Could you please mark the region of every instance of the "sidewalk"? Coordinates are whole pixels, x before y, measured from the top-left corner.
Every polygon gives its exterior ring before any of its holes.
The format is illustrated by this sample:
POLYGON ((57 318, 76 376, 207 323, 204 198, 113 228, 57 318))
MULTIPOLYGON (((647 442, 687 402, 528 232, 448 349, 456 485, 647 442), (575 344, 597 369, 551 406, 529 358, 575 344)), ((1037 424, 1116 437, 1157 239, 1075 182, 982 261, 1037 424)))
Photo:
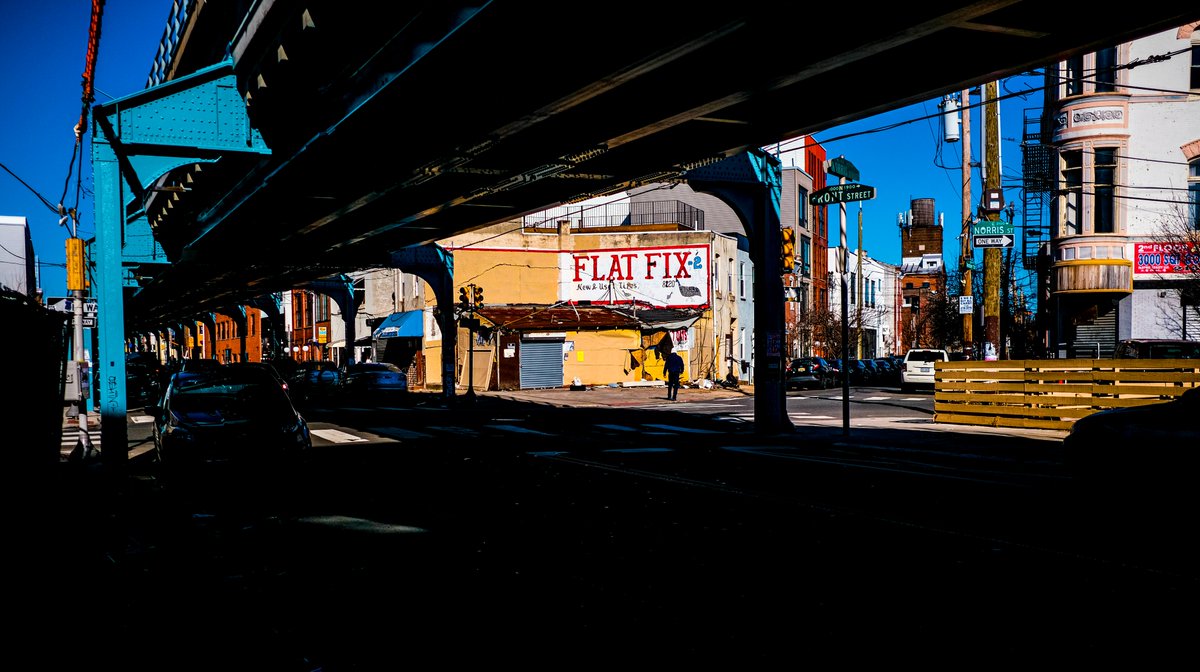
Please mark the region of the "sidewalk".
MULTIPOLYGON (((563 408, 603 408, 659 406, 666 410, 676 406, 676 402, 669 402, 666 398, 665 384, 628 387, 599 386, 577 391, 566 388, 476 392, 480 398, 491 398, 563 408)), ((938 422, 931 419, 881 419, 859 418, 852 413, 850 425, 855 429, 887 430, 890 437, 915 432, 925 434, 932 432, 952 434, 1060 441, 1068 432, 1064 430, 1038 429, 1014 427, 996 427, 938 422)), ((679 392, 677 403, 694 403, 739 398, 753 398, 755 386, 743 385, 736 389, 684 387, 679 392)), ((835 422, 826 423, 829 429, 842 430, 841 417, 835 422)), ((841 390, 828 390, 830 394, 840 398, 841 390)))
MULTIPOLYGON (((629 407, 661 404, 665 406, 674 405, 666 399, 666 386, 660 380, 658 385, 637 385, 628 387, 614 386, 598 386, 577 390, 566 388, 476 392, 480 397, 491 397, 558 407, 629 407)), ((679 390, 677 403, 710 401, 723 399, 753 397, 755 388, 751 385, 743 385, 736 389, 728 389, 717 386, 708 389, 686 386, 679 390)))

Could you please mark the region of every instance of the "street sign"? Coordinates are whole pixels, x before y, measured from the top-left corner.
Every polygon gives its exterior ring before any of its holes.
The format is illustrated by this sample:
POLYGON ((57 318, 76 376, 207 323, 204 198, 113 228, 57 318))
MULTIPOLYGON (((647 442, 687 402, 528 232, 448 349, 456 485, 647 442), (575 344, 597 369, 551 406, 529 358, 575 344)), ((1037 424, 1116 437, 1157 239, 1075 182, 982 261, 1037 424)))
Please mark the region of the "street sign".
POLYGON ((959 295, 959 314, 973 314, 973 295, 959 295))
POLYGON ((844 202, 868 200, 874 199, 876 195, 875 188, 867 185, 859 184, 836 184, 813 192, 810 196, 810 205, 827 205, 844 202))
POLYGON ((973 245, 978 248, 1005 248, 1013 246, 1014 238, 1009 235, 987 236, 975 235, 973 238, 973 245))
POLYGON ((843 157, 838 157, 831 160, 827 163, 827 172, 836 176, 845 178, 851 181, 858 181, 860 174, 858 169, 850 162, 843 157))
MULTIPOLYGON (((74 309, 74 297, 50 297, 46 299, 46 305, 48 309, 69 313, 73 313, 74 309)), ((97 301, 90 299, 84 299, 84 306, 83 311, 86 316, 96 317, 97 311, 97 301)))
POLYGON ((973 236, 1014 236, 1014 229, 1011 222, 997 221, 981 221, 974 224, 972 230, 973 236))

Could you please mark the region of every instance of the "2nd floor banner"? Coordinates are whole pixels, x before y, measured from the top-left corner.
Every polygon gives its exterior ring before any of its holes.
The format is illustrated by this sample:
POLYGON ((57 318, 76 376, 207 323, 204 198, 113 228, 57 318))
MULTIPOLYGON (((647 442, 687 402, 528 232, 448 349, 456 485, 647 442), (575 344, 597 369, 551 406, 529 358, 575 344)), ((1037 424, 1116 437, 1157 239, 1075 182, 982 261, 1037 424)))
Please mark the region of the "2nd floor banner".
POLYGON ((1174 242, 1134 243, 1134 274, 1170 275, 1179 274, 1195 275, 1200 272, 1200 248, 1191 241, 1174 242))
POLYGON ((710 245, 693 245, 581 250, 559 253, 560 299, 573 303, 586 302, 593 304, 637 304, 666 308, 703 308, 708 306, 711 289, 710 245))

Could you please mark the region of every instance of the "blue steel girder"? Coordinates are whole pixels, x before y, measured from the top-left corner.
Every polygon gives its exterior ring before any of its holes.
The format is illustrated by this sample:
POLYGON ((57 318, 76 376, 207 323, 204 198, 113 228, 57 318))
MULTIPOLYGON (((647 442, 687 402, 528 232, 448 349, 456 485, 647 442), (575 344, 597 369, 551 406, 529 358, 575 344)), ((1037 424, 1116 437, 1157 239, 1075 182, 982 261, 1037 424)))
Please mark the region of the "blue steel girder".
POLYGON ((755 431, 766 433, 790 430, 793 426, 786 412, 786 388, 783 380, 784 366, 784 297, 781 278, 781 260, 777 252, 782 244, 780 229, 781 166, 778 159, 760 150, 752 150, 686 173, 685 177, 696 192, 711 194, 731 206, 744 225, 750 242, 750 254, 754 265, 755 291, 754 355, 756 376, 755 415, 755 431))
MULTIPOLYGON (((456 364, 456 343, 457 329, 455 325, 454 310, 453 283, 454 261, 453 254, 436 243, 429 243, 424 245, 404 247, 391 253, 391 266, 420 277, 428 283, 434 293, 437 304, 440 309, 440 327, 444 339, 441 364, 443 381, 454 380, 456 364)), ((454 385, 443 385, 443 397, 454 397, 454 385)))
POLYGON ((284 317, 282 311, 282 301, 280 292, 257 296, 248 301, 246 305, 262 310, 266 316, 264 323, 268 328, 263 329, 262 337, 267 343, 268 350, 272 359, 278 359, 282 354, 284 346, 282 336, 285 331, 284 317))
POLYGON ((93 113, 96 135, 104 135, 117 157, 123 177, 132 197, 127 207, 127 213, 140 211, 136 204, 144 203, 151 184, 169 171, 189 164, 216 161, 219 157, 240 153, 269 155, 270 151, 259 132, 253 128, 238 90, 231 59, 192 74, 95 107, 93 113))
MULTIPOLYGON (((134 240, 130 263, 135 264, 158 255, 144 239, 145 225, 129 227, 129 223, 142 217, 148 187, 167 171, 185 164, 213 161, 225 155, 241 153, 264 155, 271 153, 260 135, 251 125, 236 85, 231 60, 119 99, 93 106, 92 166, 95 182, 96 266, 99 348, 97 361, 101 377, 101 437, 104 445, 124 446, 127 442, 126 407, 122 386, 125 378, 124 254, 128 243, 134 240)), ((128 458, 126 451, 104 451, 101 456, 110 467, 123 469, 128 458)))
POLYGON ((345 340, 349 361, 353 362, 353 349, 352 345, 356 338, 357 304, 354 295, 354 280, 344 273, 338 275, 304 283, 301 288, 321 293, 330 297, 339 307, 344 323, 345 340))

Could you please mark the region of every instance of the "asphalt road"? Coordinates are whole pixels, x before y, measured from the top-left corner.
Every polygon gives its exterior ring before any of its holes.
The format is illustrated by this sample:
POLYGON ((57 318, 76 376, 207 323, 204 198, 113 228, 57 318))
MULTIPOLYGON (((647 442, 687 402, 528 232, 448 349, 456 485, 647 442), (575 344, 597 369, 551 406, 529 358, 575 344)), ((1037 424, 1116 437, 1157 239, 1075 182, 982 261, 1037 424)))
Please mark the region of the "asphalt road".
POLYGON ((49 669, 72 664, 132 669, 369 670, 495 665, 541 668, 726 665, 756 668, 872 665, 1115 664, 1127 655, 1152 668, 1188 654, 1194 637, 1200 580, 1188 512, 1116 497, 1111 501, 1082 500, 1060 464, 1057 438, 880 421, 843 436, 840 423, 760 436, 719 413, 684 413, 679 406, 738 402, 736 397, 685 395, 665 410, 652 403, 555 406, 553 402, 489 398, 469 407, 317 411, 314 425, 374 438, 321 444, 307 469, 210 481, 191 491, 158 480, 153 468, 138 461, 126 478, 111 482, 90 465, 68 465, 28 496, 45 506, 22 519, 19 558, 32 560, 26 585, 38 599, 17 602, 19 636, 49 669), (373 433, 389 422, 415 435, 373 433))

